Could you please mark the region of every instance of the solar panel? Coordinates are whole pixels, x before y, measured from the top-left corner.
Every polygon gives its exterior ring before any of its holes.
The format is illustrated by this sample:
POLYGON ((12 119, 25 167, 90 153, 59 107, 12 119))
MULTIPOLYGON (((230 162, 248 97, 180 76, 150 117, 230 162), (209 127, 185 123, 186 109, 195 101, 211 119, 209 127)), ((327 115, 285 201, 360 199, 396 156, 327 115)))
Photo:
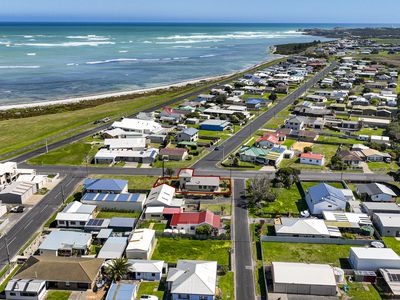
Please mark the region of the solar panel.
POLYGON ((400 282, 400 274, 388 274, 390 281, 396 282, 400 282))
POLYGON ((139 199, 140 195, 141 194, 133 194, 130 201, 135 202, 139 199))
POLYGON ((115 200, 117 196, 117 194, 109 194, 105 197, 105 201, 115 201, 115 200))
POLYGON ((129 198, 130 194, 120 194, 117 200, 123 202, 121 201, 126 202, 129 198))

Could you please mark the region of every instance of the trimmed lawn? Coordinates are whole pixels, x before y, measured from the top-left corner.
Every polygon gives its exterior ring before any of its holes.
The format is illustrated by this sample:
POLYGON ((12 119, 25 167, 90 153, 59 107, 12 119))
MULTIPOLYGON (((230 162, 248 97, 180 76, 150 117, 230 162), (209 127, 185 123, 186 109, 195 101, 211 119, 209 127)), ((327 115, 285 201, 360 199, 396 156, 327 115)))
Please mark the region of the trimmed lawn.
POLYGON ((234 299, 234 273, 232 272, 228 272, 224 275, 218 277, 218 286, 221 290, 222 298, 220 299, 225 300, 234 299))
POLYGON ((355 245, 340 245, 318 244, 289 243, 269 242, 263 242, 262 246, 264 257, 264 263, 270 264, 275 261, 288 262, 294 262, 315 263, 328 264, 339 267, 340 266, 348 268, 348 264, 347 259, 350 253, 350 248, 355 245))
POLYGON ((229 251, 231 248, 231 241, 227 240, 201 240, 179 239, 160 237, 158 239, 156 248, 152 257, 153 260, 164 260, 170 263, 176 263, 179 259, 202 260, 206 260, 217 261, 219 265, 228 265, 229 259, 229 251))
POLYGON ((107 178, 118 179, 127 180, 128 182, 128 189, 139 190, 149 190, 151 189, 158 178, 157 176, 128 176, 130 175, 125 176, 121 175, 122 176, 110 175, 90 175, 90 178, 107 178))
POLYGON ((323 170, 327 168, 323 166, 304 164, 300 163, 300 159, 297 157, 295 157, 291 159, 283 159, 280 165, 280 168, 289 167, 302 170, 323 170))
MULTIPOLYGON (((348 291, 347 295, 353 300, 377 300, 382 299, 379 293, 372 284, 357 282, 351 282, 347 282, 348 291)), ((340 285, 340 287, 343 291, 343 285, 340 285)))
POLYGON ((318 144, 314 144, 312 147, 312 152, 325 155, 325 159, 328 163, 332 157, 336 154, 338 147, 339 146, 334 145, 318 144))
POLYGON ((285 117, 274 117, 268 122, 264 125, 264 128, 269 128, 276 129, 281 127, 285 122, 285 117))
POLYGON ((295 142, 296 144, 296 140, 287 139, 287 141, 286 139, 282 145, 286 146, 289 150, 293 145, 295 142))
POLYGON ((385 243, 387 247, 392 248, 392 250, 396 252, 399 256, 400 254, 400 241, 397 240, 393 237, 382 237, 382 239, 385 243))
MULTIPOLYGON (((306 182, 302 181, 301 184, 305 192, 311 187, 317 185, 321 183, 323 183, 323 181, 317 182, 306 182)), ((341 182, 326 182, 326 184, 330 185, 337 188, 344 189, 344 188, 341 182)))
POLYGON ((356 135, 379 135, 379 136, 383 135, 384 131, 385 130, 381 128, 377 128, 376 130, 372 128, 364 128, 359 131, 355 132, 356 135))
POLYGON ((102 218, 106 219, 114 217, 129 218, 138 218, 140 214, 140 212, 126 212, 114 211, 110 211, 102 210, 97 214, 96 218, 102 218))
POLYGON ((139 288, 137 297, 139 298, 143 295, 152 295, 156 296, 160 299, 163 299, 164 293, 164 286, 159 282, 141 282, 139 288))
POLYGON ((49 291, 47 294, 46 300, 68 300, 71 294, 71 292, 69 291, 49 291))
POLYGON ((200 206, 200 210, 205 210, 207 209, 213 212, 215 212, 217 213, 222 211, 221 207, 222 209, 223 207, 223 215, 227 216, 231 215, 231 205, 230 203, 216 204, 203 204, 203 202, 200 206))
POLYGON ((389 163, 383 162, 368 162, 368 166, 371 171, 375 171, 379 172, 379 171, 383 172, 396 171, 398 168, 396 162, 389 163))
POLYGON ((307 209, 307 204, 302 198, 296 185, 292 185, 290 189, 282 188, 272 188, 277 194, 277 199, 273 202, 269 203, 265 206, 260 209, 255 210, 251 209, 250 210, 251 215, 258 217, 267 216, 274 215, 272 216, 284 214, 299 215, 301 211, 307 209))
POLYGON ((326 136, 319 136, 317 140, 317 141, 328 142, 338 143, 349 144, 354 144, 360 141, 357 140, 352 138, 344 139, 340 137, 326 136))

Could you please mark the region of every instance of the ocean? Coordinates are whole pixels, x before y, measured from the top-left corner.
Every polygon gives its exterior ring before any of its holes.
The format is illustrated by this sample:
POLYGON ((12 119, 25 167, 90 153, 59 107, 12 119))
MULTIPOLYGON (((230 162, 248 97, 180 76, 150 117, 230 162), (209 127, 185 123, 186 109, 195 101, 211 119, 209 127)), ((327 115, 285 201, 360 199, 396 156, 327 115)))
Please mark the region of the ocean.
POLYGON ((301 35, 297 30, 301 28, 325 27, 333 27, 339 24, 322 25, 318 24, 140 24, 90 24, 86 23, 76 24, 0 23, 0 105, 33 103, 147 88, 190 80, 225 74, 240 70, 265 60, 272 60, 275 56, 269 52, 269 47, 276 44, 312 41, 316 39, 324 40, 324 38, 301 35))

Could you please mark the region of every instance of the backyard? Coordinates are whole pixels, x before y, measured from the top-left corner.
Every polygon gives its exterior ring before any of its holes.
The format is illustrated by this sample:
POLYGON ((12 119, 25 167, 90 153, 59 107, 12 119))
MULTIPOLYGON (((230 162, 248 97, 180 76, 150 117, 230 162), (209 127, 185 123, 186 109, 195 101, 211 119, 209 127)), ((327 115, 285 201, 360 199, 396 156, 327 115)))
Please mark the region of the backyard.
MULTIPOLYGON (((348 290, 346 296, 351 297, 352 300, 366 300, 364 299, 373 300, 377 300, 382 299, 379 293, 372 284, 367 283, 355 282, 349 282, 348 280, 347 284, 347 288, 348 290)), ((342 293, 344 293, 343 289, 344 285, 340 285, 339 287, 342 291, 342 293)), ((342 299, 349 299, 346 297, 342 297, 342 299)))
POLYGON ((288 243, 270 242, 263 242, 262 246, 264 257, 264 263, 270 264, 275 261, 288 262, 295 262, 314 263, 329 264, 333 266, 348 268, 348 259, 352 245, 341 245, 319 244, 288 243))
POLYGON ((382 237, 382 239, 386 245, 386 246, 390 248, 394 251, 399 255, 400 255, 400 241, 396 240, 396 238, 392 237, 382 237))
POLYGON ((165 289, 164 285, 160 282, 141 282, 139 288, 137 296, 139 298, 143 295, 152 295, 156 296, 160 299, 163 299, 164 293, 164 289, 165 289))
POLYGON ((227 266, 229 262, 229 251, 231 248, 231 240, 195 240, 179 238, 173 238, 159 237, 157 241, 157 245, 152 257, 153 260, 164 260, 170 263, 176 263, 179 259, 202 260, 206 260, 217 261, 219 265, 223 265, 227 266))
POLYGON ((140 216, 140 212, 126 212, 116 211, 108 210, 110 211, 105 210, 102 210, 97 214, 96 218, 101 218, 106 219, 115 217, 128 218, 137 218, 140 216))

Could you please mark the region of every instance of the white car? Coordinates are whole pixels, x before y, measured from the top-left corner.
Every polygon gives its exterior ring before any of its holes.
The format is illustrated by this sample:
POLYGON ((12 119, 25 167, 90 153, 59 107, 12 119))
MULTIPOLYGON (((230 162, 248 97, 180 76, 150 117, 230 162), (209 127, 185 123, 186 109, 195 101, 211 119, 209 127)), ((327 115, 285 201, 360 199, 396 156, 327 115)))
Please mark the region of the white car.
POLYGON ((140 300, 158 300, 160 299, 156 296, 152 295, 141 295, 140 300))

